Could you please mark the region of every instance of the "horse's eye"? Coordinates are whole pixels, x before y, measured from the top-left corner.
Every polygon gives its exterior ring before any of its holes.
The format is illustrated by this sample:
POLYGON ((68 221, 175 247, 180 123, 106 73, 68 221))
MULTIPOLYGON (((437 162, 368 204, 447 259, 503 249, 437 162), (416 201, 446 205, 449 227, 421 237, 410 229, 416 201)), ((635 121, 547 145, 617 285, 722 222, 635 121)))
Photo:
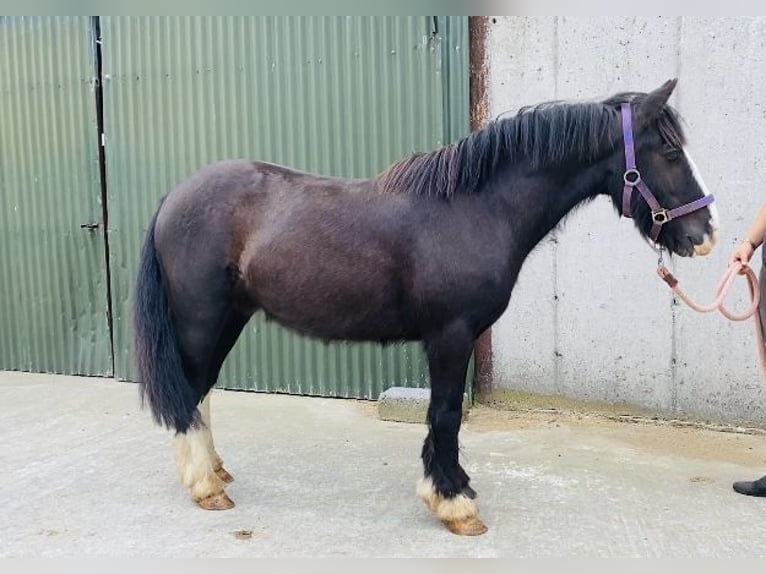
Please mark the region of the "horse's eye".
POLYGON ((680 157, 680 150, 676 149, 670 149, 665 152, 665 157, 668 161, 673 162, 677 161, 680 157))

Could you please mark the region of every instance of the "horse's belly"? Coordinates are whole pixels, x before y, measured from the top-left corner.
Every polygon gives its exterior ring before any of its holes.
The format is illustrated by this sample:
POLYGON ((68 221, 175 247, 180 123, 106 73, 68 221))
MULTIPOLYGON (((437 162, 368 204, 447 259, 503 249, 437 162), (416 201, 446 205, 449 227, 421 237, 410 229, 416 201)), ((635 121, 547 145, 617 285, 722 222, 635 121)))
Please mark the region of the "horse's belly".
POLYGON ((414 322, 403 307, 395 285, 387 278, 365 275, 336 275, 331 272, 323 273, 304 272, 295 269, 285 274, 276 272, 259 274, 255 282, 255 295, 258 307, 262 308, 269 317, 287 327, 307 335, 327 340, 390 341, 417 338, 417 334, 411 326, 414 322))
MULTIPOLYGON (((268 317, 286 327, 306 335, 325 340, 372 341, 384 342, 417 338, 415 331, 406 328, 395 308, 379 308, 373 305, 354 304, 317 306, 305 302, 292 305, 281 301, 267 301, 262 306, 268 317)), ((321 305, 324 301, 314 300, 321 305)))

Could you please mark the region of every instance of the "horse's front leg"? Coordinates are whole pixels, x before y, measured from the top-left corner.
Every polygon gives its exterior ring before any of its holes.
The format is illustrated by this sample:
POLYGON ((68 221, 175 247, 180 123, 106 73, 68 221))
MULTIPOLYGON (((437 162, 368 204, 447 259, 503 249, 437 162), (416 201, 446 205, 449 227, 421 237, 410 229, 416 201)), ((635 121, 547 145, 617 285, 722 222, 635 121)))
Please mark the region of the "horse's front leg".
POLYGON ((460 430, 466 374, 474 338, 463 324, 459 323, 426 340, 425 344, 431 381, 431 398, 427 416, 429 431, 422 450, 422 457, 424 465, 424 477, 419 481, 417 491, 428 507, 445 525, 453 533, 463 535, 480 535, 488 529, 478 518, 478 511, 474 499, 476 494, 469 485, 470 479, 458 462, 458 435, 460 430))

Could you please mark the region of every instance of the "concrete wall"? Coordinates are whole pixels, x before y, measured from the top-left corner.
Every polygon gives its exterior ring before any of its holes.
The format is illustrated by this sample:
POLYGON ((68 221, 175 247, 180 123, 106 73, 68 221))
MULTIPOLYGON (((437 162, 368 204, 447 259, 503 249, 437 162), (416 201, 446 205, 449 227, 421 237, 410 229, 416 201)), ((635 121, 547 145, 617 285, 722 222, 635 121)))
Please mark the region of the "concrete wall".
MULTIPOLYGON (((766 425, 766 384, 758 369, 752 322, 732 324, 719 315, 700 315, 674 302, 666 285, 655 276, 656 256, 627 220, 619 218, 605 197, 571 214, 562 229, 553 233, 531 254, 522 271, 507 312, 493 329, 493 388, 524 390, 642 406, 656 411, 712 421, 766 425)), ((684 116, 690 148, 707 184, 717 197, 722 226, 720 243, 708 259, 678 260, 672 266, 683 287, 699 301, 709 302, 732 249, 740 241, 760 205, 766 201, 766 18, 628 17, 580 18, 562 17, 499 17, 491 19, 487 39, 490 118, 542 100, 601 98, 625 90, 649 91, 673 76, 680 80, 671 102, 684 116)), ((733 300, 742 309, 747 291, 742 281, 733 300)))

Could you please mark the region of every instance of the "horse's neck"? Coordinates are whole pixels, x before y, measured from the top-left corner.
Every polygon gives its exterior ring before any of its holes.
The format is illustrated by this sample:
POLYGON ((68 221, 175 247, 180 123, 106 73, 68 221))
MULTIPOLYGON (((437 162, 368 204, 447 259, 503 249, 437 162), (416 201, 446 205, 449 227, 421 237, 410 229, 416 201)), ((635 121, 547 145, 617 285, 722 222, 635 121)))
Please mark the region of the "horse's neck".
POLYGON ((506 174, 499 174, 499 179, 495 183, 495 189, 501 196, 506 213, 502 215, 510 223, 513 240, 513 252, 511 256, 516 259, 520 258, 519 264, 538 243, 565 218, 567 214, 580 204, 593 198, 601 192, 605 191, 605 177, 603 171, 593 166, 564 177, 554 169, 533 174, 524 174, 523 170, 510 168, 506 174), (514 172, 519 174, 514 178, 514 172))

